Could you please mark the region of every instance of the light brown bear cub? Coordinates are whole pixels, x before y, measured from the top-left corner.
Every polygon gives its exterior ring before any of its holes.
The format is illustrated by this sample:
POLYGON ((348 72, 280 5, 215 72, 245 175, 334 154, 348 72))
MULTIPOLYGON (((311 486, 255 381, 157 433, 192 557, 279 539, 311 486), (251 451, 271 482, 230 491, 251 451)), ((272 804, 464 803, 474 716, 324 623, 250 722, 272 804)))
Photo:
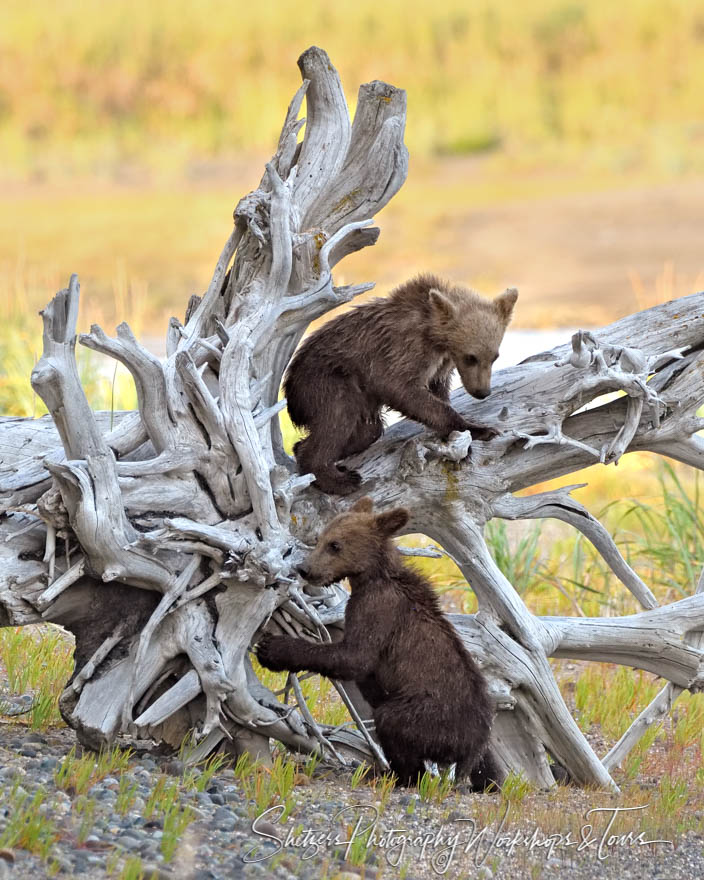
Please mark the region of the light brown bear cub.
POLYGON ((504 780, 487 748, 493 712, 482 673, 441 610, 431 585, 417 572, 406 566, 390 538, 408 522, 408 511, 401 508, 374 514, 370 498, 361 498, 349 512, 337 516, 325 530, 299 573, 313 584, 330 584, 348 576, 352 593, 346 607, 343 641, 327 645, 289 636, 264 636, 258 644, 257 657, 264 666, 272 670, 311 671, 340 680, 354 680, 373 711, 376 733, 390 765, 402 784, 415 784, 424 767, 425 759, 448 765, 456 762, 458 774, 469 776, 473 787, 482 790, 493 781, 499 784, 504 780))
POLYGON ((328 493, 344 495, 353 492, 360 483, 360 474, 335 464, 339 460, 363 451, 383 433, 381 409, 385 405, 445 436, 454 431, 473 430, 479 440, 488 433, 471 425, 448 403, 451 372, 456 368, 468 394, 483 399, 490 393, 492 367, 518 295, 512 288, 491 301, 464 287, 453 285, 432 275, 422 275, 398 287, 390 296, 365 303, 325 324, 304 342, 289 366, 284 385, 289 414, 295 426, 308 429, 308 436, 294 447, 300 473, 315 473, 317 487, 328 493))

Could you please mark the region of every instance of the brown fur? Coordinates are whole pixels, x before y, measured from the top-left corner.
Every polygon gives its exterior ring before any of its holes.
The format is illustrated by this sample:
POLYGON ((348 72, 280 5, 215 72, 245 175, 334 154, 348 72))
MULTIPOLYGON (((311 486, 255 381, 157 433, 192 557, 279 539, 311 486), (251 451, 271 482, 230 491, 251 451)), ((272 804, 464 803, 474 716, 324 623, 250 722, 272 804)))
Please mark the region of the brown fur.
POLYGON ((327 526, 300 573, 313 584, 329 584, 348 576, 352 592, 345 613, 345 627, 343 641, 333 644, 320 644, 288 636, 263 636, 257 650, 258 659, 267 669, 295 671, 308 670, 337 679, 355 681, 373 710, 377 736, 391 767, 403 784, 413 784, 424 770, 424 758, 446 765, 457 762, 459 774, 469 774, 474 785, 482 789, 492 781, 501 781, 487 745, 493 715, 483 676, 441 610, 431 586, 421 575, 404 564, 390 537, 407 523, 408 512, 401 508, 374 515, 370 499, 364 497, 347 513, 339 515, 327 526))
POLYGON ((295 453, 301 473, 315 473, 317 487, 331 494, 350 494, 360 483, 359 473, 335 466, 337 461, 364 450, 383 434, 381 408, 386 405, 442 434, 474 428, 448 403, 451 371, 456 367, 467 393, 482 399, 490 393, 491 370, 517 297, 516 291, 508 291, 491 301, 463 287, 454 286, 431 275, 422 275, 397 288, 390 296, 365 303, 328 322, 305 341, 290 364, 284 384, 291 420, 299 427, 308 429, 308 437, 296 444, 295 453))

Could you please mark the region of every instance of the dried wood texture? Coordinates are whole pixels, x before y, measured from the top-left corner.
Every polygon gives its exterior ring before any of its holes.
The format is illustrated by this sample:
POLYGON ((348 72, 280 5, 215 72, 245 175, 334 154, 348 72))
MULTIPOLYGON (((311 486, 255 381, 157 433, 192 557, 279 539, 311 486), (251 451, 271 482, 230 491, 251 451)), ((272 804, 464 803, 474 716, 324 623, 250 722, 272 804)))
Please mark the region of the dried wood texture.
POLYGON ((13 626, 53 620, 76 636, 75 671, 61 698, 62 714, 83 742, 96 746, 128 732, 176 743, 194 727, 202 738, 196 758, 221 745, 264 753, 270 736, 297 750, 322 751, 339 760, 381 754, 364 722, 367 709, 350 683, 337 683, 358 730, 320 726, 301 701, 297 678, 290 681, 300 706, 283 704, 257 679, 249 659, 249 645, 263 626, 325 640, 339 638, 347 593, 339 586, 313 589, 299 582, 295 568, 328 520, 368 493, 380 508, 404 503, 414 514, 407 530, 432 536, 455 559, 478 597, 479 613, 451 619, 485 670, 498 710, 492 739, 501 761, 540 785, 551 786, 550 755, 580 783, 615 788, 610 772, 681 688, 701 688, 704 652, 697 632, 704 629, 704 593, 659 609, 651 591, 623 559, 606 529, 563 489, 520 498, 515 492, 598 461, 609 464, 631 450, 650 450, 702 468, 699 407, 704 397, 704 293, 634 315, 496 375, 492 396, 479 402, 457 391, 452 402, 469 421, 501 431, 491 442, 473 442, 467 433, 442 442, 412 422, 400 421, 367 451, 349 462, 364 476, 360 492, 343 500, 319 493, 284 452, 278 420, 281 376, 309 322, 373 286, 335 287, 331 269, 348 254, 375 243, 379 232, 369 219, 390 200, 406 178, 405 93, 379 81, 362 86, 352 125, 337 74, 324 51, 312 47, 298 61, 304 81, 288 108, 277 150, 258 187, 234 209, 234 224, 204 296, 190 299, 184 324, 172 318, 168 331, 168 357, 163 364, 147 352, 123 323, 112 338, 95 326, 78 341, 124 363, 135 379, 140 410, 108 420, 89 409, 78 378, 74 354, 79 287, 76 275, 44 310, 44 352, 32 375, 33 386, 48 406, 50 419, 0 421, 0 623, 13 626), (530 611, 492 559, 483 536, 484 525, 491 519, 557 518, 581 530, 644 610, 624 618, 538 618, 530 611), (549 656, 604 660, 650 670, 672 683, 603 761, 593 752, 565 705, 550 669, 549 656), (598 399, 615 390, 626 394, 606 403, 598 399), (305 98, 307 120, 297 119, 305 98))

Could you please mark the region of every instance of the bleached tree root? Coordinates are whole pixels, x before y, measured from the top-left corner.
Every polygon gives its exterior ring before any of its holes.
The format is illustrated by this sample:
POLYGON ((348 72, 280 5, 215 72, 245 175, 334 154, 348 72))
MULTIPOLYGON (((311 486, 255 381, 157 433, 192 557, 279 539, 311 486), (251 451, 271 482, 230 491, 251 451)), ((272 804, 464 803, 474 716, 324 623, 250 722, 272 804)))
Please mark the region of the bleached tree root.
POLYGON ((358 495, 343 499, 320 494, 284 451, 278 419, 281 376, 309 322, 370 288, 369 284, 335 287, 331 272, 343 257, 376 242, 379 232, 369 219, 390 200, 406 178, 405 93, 378 81, 362 86, 351 126, 339 77, 324 52, 313 47, 298 60, 304 80, 287 112, 277 150, 258 187, 235 206, 234 222, 203 298, 191 297, 184 322, 170 321, 164 364, 149 354, 123 323, 112 338, 96 325, 79 342, 123 363, 135 379, 139 410, 109 417, 91 411, 81 388, 74 356, 79 289, 76 275, 44 310, 44 348, 31 380, 50 411, 49 419, 0 421, 0 623, 6 626, 55 621, 76 636, 75 671, 60 700, 62 713, 82 741, 98 747, 125 732, 176 743, 191 729, 201 736, 197 757, 219 747, 261 750, 267 738, 342 761, 383 756, 366 725, 368 709, 350 683, 336 683, 357 726, 325 727, 306 708, 296 676, 290 679, 298 705, 283 703, 258 680, 248 654, 254 639, 266 627, 324 640, 339 637, 347 594, 340 586, 313 588, 301 583, 295 569, 327 521, 366 493, 382 508, 403 503, 413 512, 408 531, 427 534, 457 562, 478 598, 479 614, 450 618, 485 670, 498 711, 493 736, 499 761, 540 785, 551 786, 550 756, 561 763, 576 782, 615 789, 610 773, 655 718, 663 717, 680 688, 701 689, 704 617, 703 593, 659 609, 653 593, 623 558, 605 528, 564 489, 522 498, 518 491, 601 460, 605 465, 634 450, 650 450, 700 468, 704 465, 698 408, 704 398, 704 293, 656 307, 593 333, 581 331, 563 346, 495 375, 493 395, 481 402, 455 392, 452 403, 470 422, 500 431, 491 442, 474 442, 466 432, 442 442, 413 423, 400 421, 366 452, 349 461, 364 477, 358 495), (512 519, 554 517, 580 530, 644 610, 622 618, 541 618, 533 615, 491 558, 482 530, 493 517, 512 519), (551 672, 549 657, 570 657, 621 663, 652 671, 671 682, 609 755, 600 761, 570 715, 551 672), (604 404, 598 398, 615 390, 625 395, 604 404), (305 99, 308 120, 297 119, 305 99))

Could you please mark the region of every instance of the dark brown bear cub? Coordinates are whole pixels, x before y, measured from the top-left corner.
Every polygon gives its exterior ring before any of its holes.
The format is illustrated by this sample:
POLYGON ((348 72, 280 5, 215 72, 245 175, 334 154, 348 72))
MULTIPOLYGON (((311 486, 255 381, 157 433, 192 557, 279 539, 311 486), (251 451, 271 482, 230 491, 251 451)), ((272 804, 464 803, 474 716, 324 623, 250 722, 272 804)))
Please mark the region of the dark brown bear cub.
POLYGON ((431 275, 422 275, 397 288, 390 296, 365 303, 325 324, 305 341, 292 360, 284 382, 289 414, 295 425, 308 430, 308 435, 294 449, 300 473, 315 473, 317 487, 330 494, 350 494, 360 483, 359 473, 336 466, 337 461, 367 449, 383 432, 381 409, 385 405, 445 436, 454 431, 473 430, 480 440, 483 430, 472 427, 449 403, 450 374, 456 367, 466 390, 473 397, 484 398, 490 393, 491 370, 518 295, 512 288, 490 301, 463 287, 454 286, 431 275))
POLYGON ((441 611, 431 586, 420 574, 402 564, 402 558, 390 539, 408 521, 408 512, 401 508, 374 515, 370 498, 361 498, 349 512, 337 516, 324 531, 299 574, 312 583, 324 585, 349 577, 351 595, 346 608, 344 638, 336 644, 320 644, 289 636, 263 636, 256 652, 262 665, 272 670, 311 671, 340 680, 354 680, 372 709, 377 736, 390 765, 402 784, 415 784, 424 770, 424 758, 444 765, 457 764, 457 774, 470 776, 473 786, 483 790, 491 781, 502 782, 487 747, 493 712, 482 673, 441 611))

